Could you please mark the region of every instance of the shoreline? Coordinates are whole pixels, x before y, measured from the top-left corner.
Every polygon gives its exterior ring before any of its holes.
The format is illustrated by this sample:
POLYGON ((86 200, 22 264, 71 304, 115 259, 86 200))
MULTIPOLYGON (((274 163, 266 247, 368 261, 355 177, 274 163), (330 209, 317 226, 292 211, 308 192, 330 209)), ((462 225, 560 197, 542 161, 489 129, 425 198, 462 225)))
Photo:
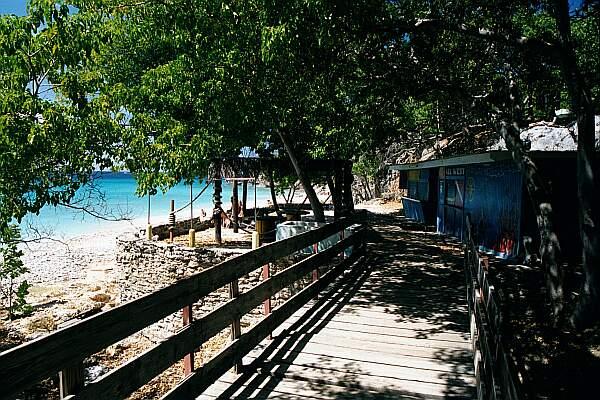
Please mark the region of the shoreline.
MULTIPOLYGON (((119 236, 137 234, 146 229, 147 221, 144 217, 126 221, 116 221, 117 226, 104 226, 93 232, 79 234, 70 236, 66 235, 57 235, 53 238, 45 238, 37 241, 19 245, 24 254, 21 258, 25 265, 30 271, 22 277, 33 285, 38 285, 75 282, 93 283, 95 278, 101 281, 114 280, 113 273, 116 266, 116 241, 119 236)), ((156 217, 151 220, 153 227, 168 223, 168 215, 162 217, 156 217)), ((303 191, 297 191, 291 202, 300 204, 304 199, 305 195, 303 191)), ((270 199, 258 199, 256 207, 265 207, 269 205, 270 199)), ((319 197, 323 201, 328 196, 322 193, 319 197)), ((204 220, 209 219, 210 212, 205 209, 207 216, 204 220)), ((177 220, 189 220, 189 214, 185 217, 177 220)), ((189 210, 183 209, 182 215, 189 210)))

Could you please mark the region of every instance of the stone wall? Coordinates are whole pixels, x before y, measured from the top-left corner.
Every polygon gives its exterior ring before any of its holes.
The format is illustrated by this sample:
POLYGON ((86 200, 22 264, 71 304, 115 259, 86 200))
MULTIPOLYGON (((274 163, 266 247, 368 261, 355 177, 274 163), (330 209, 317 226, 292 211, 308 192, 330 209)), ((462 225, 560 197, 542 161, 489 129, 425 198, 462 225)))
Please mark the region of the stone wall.
MULTIPOLYGON (((245 252, 244 250, 195 248, 158 241, 149 241, 135 237, 122 237, 117 240, 116 270, 121 302, 129 301, 151 293, 202 270, 245 252)), ((155 342, 159 342, 174 333, 182 324, 181 311, 167 317, 141 332, 143 336, 155 342)), ((228 300, 228 288, 222 288, 203 299, 193 307, 195 315, 200 315, 210 310, 219 304, 228 300)), ((240 290, 244 286, 255 285, 260 278, 260 269, 252 277, 248 277, 246 285, 240 284, 240 290)))
MULTIPOLYGON (((173 229, 175 236, 187 235, 189 233, 190 225, 190 219, 176 221, 175 225, 173 229)), ((205 230, 213 226, 213 222, 212 219, 204 219, 204 221, 201 217, 197 217, 193 219, 193 227, 195 230, 197 232, 205 230)), ((163 240, 169 237, 169 224, 164 224, 153 227, 152 230, 153 236, 158 236, 158 240, 163 240)))
MULTIPOLYGON (((243 249, 199 248, 191 248, 178 244, 171 244, 160 241, 150 241, 137 237, 122 237, 117 240, 116 272, 121 302, 129 301, 154 292, 175 282, 233 257, 238 256, 248 251, 243 249)), ((179 311, 142 330, 140 334, 156 344, 169 337, 182 327, 182 313, 179 311)), ((193 305, 193 315, 197 317, 203 315, 229 300, 229 287, 225 286, 208 295, 193 305)), ((280 304, 310 283, 310 273, 304 278, 289 286, 273 296, 272 302, 274 307, 280 304)), ((240 294, 246 292, 261 282, 262 267, 258 266, 256 270, 239 279, 240 294)), ((271 265, 271 275, 276 273, 307 256, 298 254, 293 256, 286 257, 271 265)), ((262 315, 262 306, 258 306, 242 319, 242 331, 256 322, 262 315)), ((324 266, 319 269, 324 273, 328 267, 324 266)))

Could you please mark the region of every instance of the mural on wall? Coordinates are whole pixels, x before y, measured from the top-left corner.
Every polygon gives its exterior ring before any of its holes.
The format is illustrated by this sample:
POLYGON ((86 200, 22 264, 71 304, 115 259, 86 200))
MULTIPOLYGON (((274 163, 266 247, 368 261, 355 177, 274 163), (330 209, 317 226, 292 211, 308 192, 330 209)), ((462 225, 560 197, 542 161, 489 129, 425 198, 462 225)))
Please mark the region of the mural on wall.
POLYGON ((504 257, 512 257, 517 255, 519 250, 521 195, 522 182, 521 175, 511 162, 505 162, 483 165, 468 166, 465 193, 465 213, 470 219, 472 224, 475 243, 480 246, 481 250, 493 252, 497 255, 504 257))

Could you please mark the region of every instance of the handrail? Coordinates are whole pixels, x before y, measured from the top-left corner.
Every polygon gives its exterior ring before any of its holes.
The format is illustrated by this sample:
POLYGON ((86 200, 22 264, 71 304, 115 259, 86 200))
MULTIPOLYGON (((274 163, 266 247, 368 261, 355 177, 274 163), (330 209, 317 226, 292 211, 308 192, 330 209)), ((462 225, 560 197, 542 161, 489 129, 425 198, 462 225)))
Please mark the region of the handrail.
POLYGON ((500 327, 501 323, 501 317, 496 298, 496 293, 493 286, 489 284, 488 275, 484 267, 487 263, 485 259, 480 257, 472 236, 472 226, 468 215, 466 221, 465 270, 467 285, 467 297, 471 322, 471 334, 474 353, 477 382, 478 398, 495 400, 496 399, 517 400, 521 397, 502 344, 500 327))
MULTIPOLYGON (((8 398, 46 377, 80 362, 87 357, 173 313, 178 311, 225 285, 238 279, 263 265, 305 248, 343 230, 355 222, 353 218, 347 217, 325 226, 256 249, 207 269, 148 295, 141 297, 28 343, 23 344, 0 354, 0 399, 8 398)), ((194 322, 174 337, 167 340, 172 345, 167 352, 171 358, 191 351, 206 339, 211 331, 208 325, 221 326, 224 322, 212 313, 194 322)), ((302 271, 315 263, 340 252, 340 248, 349 247, 362 237, 352 235, 326 251, 304 260, 303 267, 293 266, 297 270, 302 271)), ((129 371, 137 368, 141 371, 137 383, 146 380, 138 359, 145 357, 155 361, 165 354, 166 346, 159 349, 155 347, 123 366, 129 371)), ((239 314, 244 314, 242 306, 247 299, 248 295, 241 295, 220 308, 228 307, 239 314)), ((287 281, 283 278, 274 277, 251 290, 259 297, 265 294, 265 287, 287 281)), ((100 398, 97 391, 93 391, 91 387, 102 387, 104 378, 82 391, 82 398, 86 398, 85 393, 95 393, 92 398, 100 398)), ((119 396, 131 390, 133 380, 120 383, 119 396)), ((107 375, 118 376, 124 372, 112 372, 107 375)), ((231 322, 231 315, 227 316, 227 323, 231 322)))

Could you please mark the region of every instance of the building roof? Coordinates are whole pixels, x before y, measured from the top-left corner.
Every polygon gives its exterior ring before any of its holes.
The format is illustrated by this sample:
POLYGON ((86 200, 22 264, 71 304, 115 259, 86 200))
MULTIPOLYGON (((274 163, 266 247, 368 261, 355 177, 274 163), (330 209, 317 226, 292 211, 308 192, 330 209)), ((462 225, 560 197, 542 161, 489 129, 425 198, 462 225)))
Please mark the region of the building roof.
MULTIPOLYGON (((566 126, 560 126, 547 122, 539 122, 524 130, 520 134, 521 140, 531 143, 530 151, 577 151, 577 146, 576 140, 578 133, 578 128, 576 123, 566 126)), ((595 116, 596 148, 600 149, 600 116, 595 116)), ((487 149, 491 151, 496 150, 507 150, 504 140, 501 139, 487 149)))
MULTIPOLYGON (((530 151, 533 157, 537 158, 552 157, 571 157, 577 149, 576 139, 577 135, 577 124, 566 126, 559 126, 549 122, 539 122, 521 132, 521 140, 531 143, 530 151)), ((486 151, 481 153, 434 159, 430 159, 429 154, 416 162, 389 166, 389 170, 406 170, 474 164, 488 163, 511 159, 510 154, 507 150, 504 140, 500 140, 488 147, 486 151)), ((596 116, 595 120, 596 134, 596 149, 600 149, 600 117, 596 116)))

